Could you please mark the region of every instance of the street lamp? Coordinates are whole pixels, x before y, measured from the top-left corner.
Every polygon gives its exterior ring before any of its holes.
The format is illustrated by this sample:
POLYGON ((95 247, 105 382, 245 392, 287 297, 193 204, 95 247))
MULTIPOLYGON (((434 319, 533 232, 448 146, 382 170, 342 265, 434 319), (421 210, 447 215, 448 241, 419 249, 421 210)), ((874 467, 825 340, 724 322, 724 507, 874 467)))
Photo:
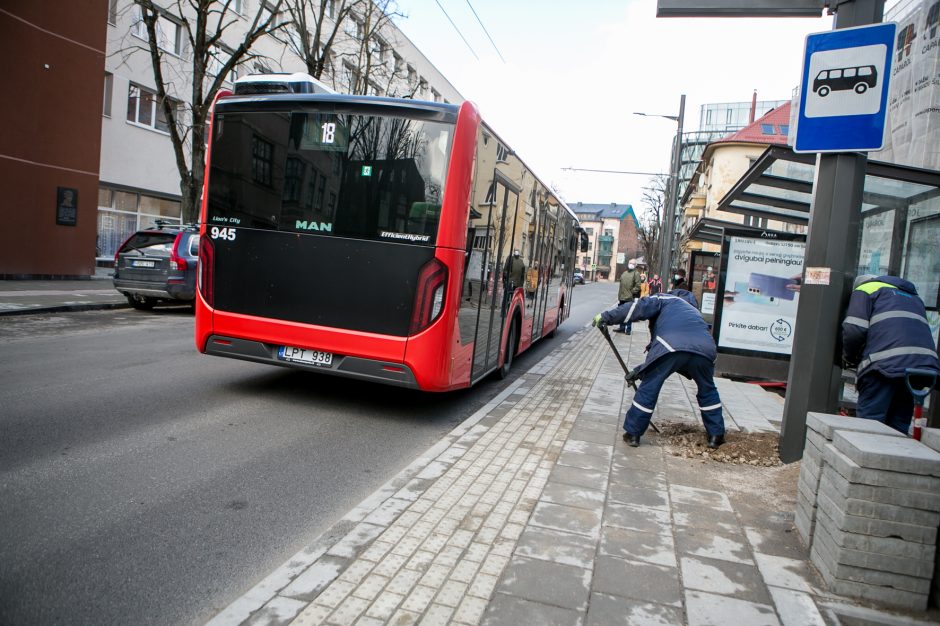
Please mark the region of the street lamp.
POLYGON ((682 93, 680 100, 679 115, 650 114, 641 112, 633 112, 634 115, 665 118, 677 123, 677 132, 673 146, 672 161, 669 178, 669 185, 667 189, 661 233, 660 277, 668 277, 672 266, 672 251, 675 235, 675 211, 678 201, 679 171, 681 163, 681 153, 685 103, 686 95, 682 93))

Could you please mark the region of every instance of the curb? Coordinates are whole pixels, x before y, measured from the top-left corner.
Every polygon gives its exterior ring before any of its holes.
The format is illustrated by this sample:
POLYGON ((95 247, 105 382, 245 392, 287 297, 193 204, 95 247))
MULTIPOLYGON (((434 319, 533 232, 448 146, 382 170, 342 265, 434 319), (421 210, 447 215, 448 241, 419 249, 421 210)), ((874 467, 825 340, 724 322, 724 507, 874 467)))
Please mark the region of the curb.
POLYGON ((0 317, 15 316, 67 312, 76 312, 98 310, 105 310, 131 308, 127 302, 116 302, 114 303, 97 303, 65 305, 7 310, 0 311, 0 317))

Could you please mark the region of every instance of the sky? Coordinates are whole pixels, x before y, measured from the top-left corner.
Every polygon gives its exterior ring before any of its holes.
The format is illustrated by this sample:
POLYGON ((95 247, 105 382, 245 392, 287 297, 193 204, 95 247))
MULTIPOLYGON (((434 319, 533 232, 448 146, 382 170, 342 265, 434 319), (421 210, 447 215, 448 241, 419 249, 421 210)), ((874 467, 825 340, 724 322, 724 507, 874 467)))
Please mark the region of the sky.
POLYGON ((806 34, 831 30, 833 17, 741 19, 655 18, 656 0, 468 0, 398 0, 399 11, 407 16, 397 20, 399 27, 465 98, 476 103, 489 124, 545 183, 555 186, 567 202, 631 204, 641 212, 643 188, 649 185, 650 176, 603 174, 565 171, 567 167, 657 173, 670 171, 670 149, 677 130, 676 122, 664 118, 635 116, 633 112, 677 116, 681 94, 686 94, 685 131, 698 130, 700 106, 705 103, 749 101, 756 89, 759 101, 789 99, 799 81, 806 34), (471 4, 498 48, 497 52, 471 11, 471 4), (445 10, 469 43, 471 51, 445 16, 445 10))

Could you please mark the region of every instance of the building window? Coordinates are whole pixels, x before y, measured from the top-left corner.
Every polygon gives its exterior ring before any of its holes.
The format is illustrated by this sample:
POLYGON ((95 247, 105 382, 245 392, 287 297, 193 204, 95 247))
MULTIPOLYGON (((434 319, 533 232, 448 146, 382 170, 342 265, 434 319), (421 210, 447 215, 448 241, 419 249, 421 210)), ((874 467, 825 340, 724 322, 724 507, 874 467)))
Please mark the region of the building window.
POLYGON ((252 177, 254 181, 267 186, 271 186, 272 182, 273 144, 262 139, 255 135, 252 138, 252 177))
POLYGON ((785 136, 789 135, 789 125, 787 124, 785 125, 780 125, 779 128, 780 134, 785 136))
POLYGON ((105 71, 104 80, 103 107, 103 115, 106 117, 111 117, 112 92, 113 88, 113 74, 105 71))
POLYGON ((362 23, 358 21, 358 20, 350 14, 345 21, 344 26, 344 31, 346 35, 358 41, 362 39, 363 27, 362 23))
POLYGON ((295 157, 288 157, 285 164, 285 178, 283 198, 284 202, 299 202, 301 194, 302 184, 304 175, 305 165, 303 161, 295 157))
POLYGON ((99 187, 96 256, 102 260, 112 260, 122 242, 139 229, 151 226, 157 218, 176 224, 181 223, 181 205, 178 200, 158 197, 136 192, 120 191, 106 187, 99 187))
POLYGON ((507 147, 498 142, 497 143, 497 162, 501 162, 504 163, 508 161, 509 151, 507 147))
POLYGON ((432 96, 432 100, 435 102, 440 102, 441 100, 441 96, 436 90, 432 89, 431 92, 432 96))
POLYGON ((360 74, 356 67, 345 61, 343 65, 344 73, 344 77, 348 92, 353 93, 356 89, 359 83, 360 74))
POLYGON ((117 9, 117 0, 109 0, 108 5, 108 24, 112 25, 116 25, 117 9))
POLYGON ((774 125, 772 124, 760 124, 762 134, 767 135, 775 135, 774 125))
POLYGON ((243 0, 232 0, 230 6, 233 11, 239 15, 243 15, 244 8, 243 4, 243 0))
MULTIPOLYGON (((158 101, 156 93, 147 89, 130 83, 128 95, 127 121, 136 124, 148 127, 166 133, 170 131, 163 107, 158 101)), ((171 106, 175 111, 179 112, 179 102, 171 99, 171 106)))
POLYGON ((407 76, 408 84, 410 88, 414 88, 417 84, 417 75, 416 70, 412 67, 408 65, 407 72, 407 76))
POLYGON ((326 0, 325 12, 328 18, 335 19, 336 17, 336 13, 335 0, 326 0))
MULTIPOLYGON (((179 57, 182 49, 182 28, 180 24, 165 15, 160 15, 157 20, 156 26, 157 44, 159 48, 179 57)), ((144 20, 141 6, 134 4, 134 22, 131 28, 132 35, 145 40, 149 38, 144 20)))
MULTIPOLYGON (((214 78, 218 76, 224 66, 231 58, 231 51, 217 45, 212 47, 209 60, 206 69, 208 75, 214 78)), ((223 79, 227 82, 233 83, 237 78, 237 64, 228 75, 223 79)))

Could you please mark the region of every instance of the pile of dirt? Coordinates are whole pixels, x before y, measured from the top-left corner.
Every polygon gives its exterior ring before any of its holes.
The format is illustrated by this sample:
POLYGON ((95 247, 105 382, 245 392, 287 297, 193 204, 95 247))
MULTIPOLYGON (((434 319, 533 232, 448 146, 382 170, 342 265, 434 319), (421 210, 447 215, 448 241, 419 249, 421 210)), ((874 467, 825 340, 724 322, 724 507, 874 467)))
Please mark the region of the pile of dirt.
POLYGON ((710 450, 707 446, 704 432, 701 426, 687 423, 662 423, 658 424, 660 430, 659 439, 669 453, 677 457, 706 459, 722 463, 767 467, 782 465, 778 454, 779 435, 775 433, 750 433, 730 432, 725 435, 725 443, 716 450, 710 450))

